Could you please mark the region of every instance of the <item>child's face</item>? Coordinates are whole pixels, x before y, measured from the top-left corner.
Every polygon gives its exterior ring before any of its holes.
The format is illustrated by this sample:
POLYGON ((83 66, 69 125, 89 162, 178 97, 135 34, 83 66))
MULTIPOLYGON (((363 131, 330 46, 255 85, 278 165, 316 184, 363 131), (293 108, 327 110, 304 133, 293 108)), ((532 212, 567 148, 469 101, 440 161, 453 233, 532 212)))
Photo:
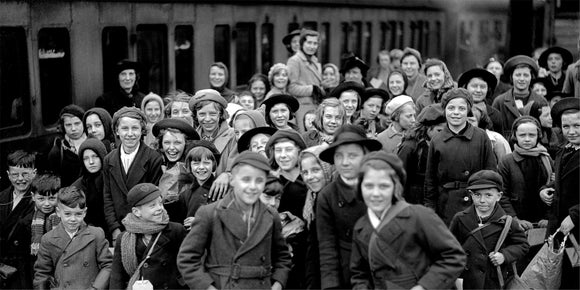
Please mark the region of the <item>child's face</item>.
POLYGON ((163 218, 163 209, 164 209, 161 196, 145 204, 133 207, 133 214, 138 217, 146 221, 155 222, 161 222, 163 218))
POLYGON ((56 210, 57 214, 60 218, 63 225, 68 232, 75 232, 79 228, 83 221, 86 214, 86 207, 82 209, 78 206, 74 208, 69 207, 61 203, 59 203, 56 210))
POLYGON ((265 204, 275 209, 278 209, 279 205, 280 205, 281 195, 278 195, 274 196, 263 193, 261 193, 260 196, 260 201, 265 204))
POLYGON ((34 203, 35 201, 35 207, 39 210, 45 214, 49 214, 53 212, 55 207, 57 204, 57 195, 46 195, 48 196, 37 194, 39 193, 34 193, 33 198, 34 203))
POLYGON ((33 180, 36 176, 36 168, 29 168, 17 166, 9 166, 8 169, 7 174, 10 181, 15 190, 19 192, 24 192, 28 190, 33 180))
POLYGON ((530 122, 531 123, 523 123, 518 126, 516 130, 515 135, 517 140, 517 144, 523 149, 531 149, 537 146, 538 140, 538 129, 535 124, 530 122))
POLYGON ((239 140, 243 134, 252 129, 256 127, 254 123, 251 119, 244 115, 237 118, 236 119, 233 124, 235 136, 237 141, 239 141, 239 140))
POLYGON ((255 104, 253 96, 249 95, 244 95, 239 97, 239 102, 241 106, 248 110, 254 110, 255 106, 255 104))
POLYGON ((565 138, 571 143, 575 145, 580 145, 580 112, 568 113, 564 112, 561 117, 562 131, 565 138))
POLYGON ((236 200, 245 206, 251 206, 257 202, 261 194, 264 190, 267 176, 265 171, 262 170, 249 165, 242 164, 235 167, 232 171, 232 178, 231 185, 233 189, 236 200))
POLYGON ((213 161, 205 157, 198 161, 191 161, 190 165, 191 167, 191 171, 194 176, 198 181, 199 182, 203 182, 207 180, 211 175, 213 171, 213 161))
POLYGON ((314 156, 309 156, 304 158, 300 161, 301 163, 301 173, 302 177, 309 189, 315 192, 319 192, 327 183, 322 167, 314 156))
POLYGON ((83 153, 83 162, 85 167, 89 173, 96 173, 101 170, 102 166, 100 157, 94 151, 90 149, 86 149, 83 153))
POLYGON ((256 152, 261 154, 267 158, 265 150, 267 144, 270 138, 270 136, 265 134, 257 134, 251 138, 250 143, 250 151, 252 152, 256 152))
POLYGON ((285 141, 274 144, 274 158, 276 162, 281 169, 285 171, 290 171, 297 167, 299 149, 293 141, 285 141))
POLYGON ((478 215, 483 216, 487 216, 492 213, 493 209, 494 209, 496 204, 500 199, 502 194, 497 188, 488 188, 486 189, 482 189, 474 190, 471 194, 472 199, 478 215))

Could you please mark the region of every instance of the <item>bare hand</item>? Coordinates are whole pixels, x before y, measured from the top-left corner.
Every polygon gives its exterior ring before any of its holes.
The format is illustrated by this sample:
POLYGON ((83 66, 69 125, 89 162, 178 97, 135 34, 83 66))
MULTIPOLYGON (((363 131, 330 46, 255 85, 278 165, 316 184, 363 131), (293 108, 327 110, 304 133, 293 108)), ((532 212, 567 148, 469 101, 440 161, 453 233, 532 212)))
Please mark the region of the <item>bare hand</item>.
POLYGON ((209 194, 209 198, 213 201, 217 200, 222 198, 223 196, 227 191, 229 184, 229 173, 225 172, 219 175, 214 181, 210 189, 209 194))
POLYGON ((524 220, 518 220, 519 225, 522 230, 525 231, 526 231, 533 228, 533 224, 531 222, 524 220))
POLYGON ((572 221, 571 217, 568 215, 562 222, 560 226, 560 231, 561 229, 562 233, 567 234, 575 227, 574 223, 572 221))
POLYGON ((415 285, 414 287, 409 290, 425 290, 425 288, 420 285, 415 285))
POLYGON ((184 227, 188 230, 190 229, 194 220, 194 217, 187 217, 184 221, 184 227))
POLYGON ((271 287, 272 290, 282 290, 282 286, 277 280, 276 283, 275 281, 271 287))
POLYGON ((542 201, 549 206, 552 204, 553 200, 553 194, 555 190, 556 189, 550 188, 544 188, 546 189, 542 189, 539 194, 542 201))
POLYGON ((548 221, 545 219, 543 219, 538 222, 538 227, 541 228, 547 228, 548 224, 548 221))
POLYGON ((493 252, 489 254, 489 257, 494 266, 498 266, 504 263, 505 262, 505 258, 503 254, 499 252, 493 252))

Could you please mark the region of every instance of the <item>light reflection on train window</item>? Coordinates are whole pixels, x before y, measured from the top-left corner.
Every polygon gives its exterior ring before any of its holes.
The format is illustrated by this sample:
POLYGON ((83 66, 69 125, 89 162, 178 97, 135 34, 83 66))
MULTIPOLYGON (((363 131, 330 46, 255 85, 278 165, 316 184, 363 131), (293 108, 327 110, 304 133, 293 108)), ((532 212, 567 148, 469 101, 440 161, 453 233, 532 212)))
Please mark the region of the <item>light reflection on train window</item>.
POLYGON ((142 24, 137 26, 137 59, 142 67, 142 72, 140 73, 139 90, 145 93, 152 92, 162 95, 168 91, 167 76, 167 26, 160 24, 142 24))
MULTIPOLYGON (((19 127, 23 125, 28 129, 30 125, 30 92, 29 85, 28 64, 26 34, 23 27, 0 27, 0 128, 19 127)), ((3 137, 7 137, 3 131, 3 137)), ((19 130, 21 134, 23 130, 19 130)))
POLYGON ((371 65, 372 43, 372 37, 371 39, 372 31, 372 23, 370 22, 366 22, 364 26, 364 30, 362 34, 362 53, 361 57, 367 64, 371 65))
POLYGON ((115 75, 115 67, 118 62, 128 57, 128 35, 126 27, 104 27, 102 34, 103 76, 104 92, 112 91, 118 87, 118 76, 115 75))
POLYGON ((256 63, 255 59, 256 53, 256 46, 255 35, 256 27, 255 23, 237 23, 236 28, 237 36, 235 40, 236 42, 236 84, 239 86, 247 83, 256 70, 256 63))
POLYGON ((321 63, 324 64, 329 62, 330 41, 330 23, 326 22, 325 22, 321 24, 321 28, 319 32, 320 34, 320 39, 319 44, 320 42, 319 54, 321 63))
POLYGON ((66 28, 41 28, 38 34, 38 49, 39 67, 43 124, 46 125, 53 125, 58 121, 60 109, 65 106, 72 103, 71 90, 71 73, 70 44, 69 33, 66 28))
POLYGON ((214 29, 214 62, 221 62, 225 64, 230 69, 230 25, 216 25, 214 29))
POLYGON ((261 73, 267 75, 271 66, 273 65, 273 49, 274 45, 273 41, 274 41, 273 33, 274 29, 273 24, 269 23, 263 23, 261 29, 261 41, 260 39, 261 47, 261 63, 262 61, 261 69, 261 73))
POLYGON ((179 25, 175 27, 174 41, 175 59, 175 67, 176 89, 182 90, 188 92, 194 91, 194 74, 193 70, 194 66, 193 33, 193 27, 189 25, 179 25))

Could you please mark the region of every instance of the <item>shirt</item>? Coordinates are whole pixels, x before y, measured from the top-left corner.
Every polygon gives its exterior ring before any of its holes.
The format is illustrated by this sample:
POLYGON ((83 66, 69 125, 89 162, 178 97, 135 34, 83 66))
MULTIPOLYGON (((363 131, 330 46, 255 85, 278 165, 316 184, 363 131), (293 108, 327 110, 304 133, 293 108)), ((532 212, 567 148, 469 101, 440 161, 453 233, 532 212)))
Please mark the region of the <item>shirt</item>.
POLYGON ((128 153, 125 153, 124 149, 121 145, 120 151, 121 155, 121 159, 122 163, 125 173, 127 173, 139 149, 140 144, 139 143, 137 147, 132 153, 126 154, 128 153))
POLYGON ((15 208, 22 199, 24 195, 24 193, 20 194, 13 192, 13 197, 12 210, 16 209, 15 208))

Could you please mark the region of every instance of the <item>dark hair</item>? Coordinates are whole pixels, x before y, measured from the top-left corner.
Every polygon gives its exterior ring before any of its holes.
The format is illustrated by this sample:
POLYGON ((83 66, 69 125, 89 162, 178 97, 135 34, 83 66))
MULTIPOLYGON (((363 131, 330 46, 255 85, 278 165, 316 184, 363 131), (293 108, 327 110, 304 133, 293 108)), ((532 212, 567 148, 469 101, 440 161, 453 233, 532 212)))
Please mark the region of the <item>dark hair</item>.
POLYGON ((305 42, 308 36, 312 36, 317 37, 320 41, 320 35, 317 31, 305 29, 301 33, 299 42, 300 44, 300 49, 303 53, 303 45, 305 42))
MULTIPOLYGON (((270 165, 273 170, 277 170, 279 167, 275 159, 275 146, 277 143, 286 142, 292 142, 295 147, 296 147, 298 155, 302 149, 300 147, 295 141, 285 137, 277 139, 274 143, 273 142, 269 148, 266 148, 269 154, 267 154, 269 157, 269 161, 270 165)), ((297 158, 296 168, 297 167, 299 166, 299 159, 297 158)))
POLYGON ((531 80, 529 85, 528 88, 531 88, 532 86, 532 81, 536 79, 537 75, 537 73, 534 68, 527 64, 522 63, 517 65, 511 70, 509 75, 510 83, 511 84, 513 85, 513 73, 514 73, 516 69, 523 68, 528 68, 530 71, 531 76, 531 80))
POLYGON ((288 123, 288 126, 292 126, 290 122, 289 121, 295 119, 296 115, 295 112, 293 112, 288 104, 283 102, 279 102, 272 105, 265 113, 265 118, 267 125, 271 127, 276 128, 275 124, 274 123, 271 119, 269 114, 273 107, 279 104, 283 104, 287 107, 289 114, 288 123))
MULTIPOLYGON (((390 95, 391 93, 388 83, 392 75, 397 74, 402 76, 404 84, 403 93, 404 95, 408 86, 408 78, 404 72, 402 70, 398 69, 393 69, 389 74, 387 78, 387 91, 390 95)), ((392 97, 394 97, 393 95, 392 97)))
POLYGON ((57 196, 58 203, 66 206, 72 208, 76 208, 77 206, 81 209, 84 209, 86 206, 86 198, 84 192, 80 189, 74 186, 68 186, 70 187, 65 187, 61 189, 58 193, 58 198, 57 196))
POLYGON ((468 112, 468 117, 474 117, 477 119, 478 123, 478 127, 482 129, 488 129, 493 131, 493 124, 488 114, 480 108, 475 106, 474 106, 470 112, 468 112), (472 112, 476 110, 480 114, 479 118, 472 112))
POLYGON ((34 179, 31 184, 31 190, 33 194, 37 194, 43 196, 49 196, 56 195, 59 191, 61 187, 61 181, 60 177, 52 174, 41 174, 34 179))
POLYGON ((270 92, 270 84, 267 77, 263 74, 259 73, 257 73, 253 75, 248 82, 248 91, 249 89, 251 94, 251 88, 253 83, 257 81, 261 81, 264 83, 265 87, 265 95, 269 90, 270 92))
POLYGON ((284 188, 278 178, 268 176, 264 189, 264 194, 271 196, 277 196, 283 194, 284 188))
POLYGON ((212 168, 212 172, 215 172, 217 167, 217 163, 216 159, 214 155, 209 149, 202 146, 198 146, 193 148, 188 152, 185 160, 186 164, 185 163, 186 168, 190 173, 191 171, 191 162, 194 161, 200 161, 204 158, 211 160, 213 164, 212 168))
POLYGON ((7 164, 10 168, 11 167, 35 168, 36 154, 22 150, 16 150, 8 155, 7 158, 7 164))
POLYGON ((540 143, 543 136, 542 127, 540 122, 537 118, 533 117, 526 117, 522 118, 519 118, 515 120, 512 126, 513 130, 510 137, 510 143, 514 144, 518 144, 517 139, 516 133, 519 126, 523 124, 528 123, 535 125, 537 128, 537 132, 538 136, 537 137, 536 146, 540 143))
MULTIPOLYGON (((257 103, 257 99, 255 97, 250 91, 246 90, 243 90, 237 97, 241 99, 242 96, 249 96, 253 98, 254 102, 254 109, 256 109, 258 105, 257 103)), ((268 90, 267 91, 268 93, 268 90)))
POLYGON ((362 164, 359 170, 359 175, 357 189, 357 196, 360 200, 364 200, 362 196, 362 183, 364 179, 365 174, 369 169, 380 170, 386 170, 388 174, 391 178, 394 185, 393 192, 392 200, 392 204, 394 204, 398 201, 403 199, 403 191, 404 187, 400 180, 400 179, 395 170, 386 162, 382 160, 369 160, 362 164))
POLYGON ((186 103, 188 108, 189 108, 189 100, 193 97, 192 95, 181 90, 177 90, 171 92, 166 95, 164 99, 169 101, 164 107, 164 112, 165 118, 170 118, 171 116, 172 104, 177 101, 178 102, 184 102, 186 103))

